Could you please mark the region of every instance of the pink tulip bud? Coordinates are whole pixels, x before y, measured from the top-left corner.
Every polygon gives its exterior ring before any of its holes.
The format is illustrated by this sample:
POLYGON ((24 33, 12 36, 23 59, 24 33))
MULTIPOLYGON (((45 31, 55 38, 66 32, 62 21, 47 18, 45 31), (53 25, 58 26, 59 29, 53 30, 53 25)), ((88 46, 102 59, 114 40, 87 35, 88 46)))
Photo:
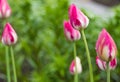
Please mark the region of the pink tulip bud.
POLYGON ((75 29, 79 30, 83 28, 86 28, 88 26, 89 22, 89 21, 88 17, 83 14, 82 11, 80 11, 73 3, 71 6, 70 4, 69 11, 69 15, 70 21, 72 25, 75 29))
POLYGON ((66 37, 69 41, 74 41, 79 40, 81 36, 79 31, 74 29, 71 25, 69 21, 64 21, 64 33, 66 37))
POLYGON ((11 45, 16 43, 17 41, 17 35, 13 28, 12 27, 9 23, 7 23, 4 28, 2 35, 2 43, 6 45, 11 45))
MULTIPOLYGON (((97 56, 96 59, 96 63, 99 69, 104 70, 106 70, 107 66, 106 67, 106 62, 102 60, 97 56)), ((109 61, 109 65, 111 70, 114 70, 117 65, 117 59, 115 57, 113 60, 109 61)))
POLYGON ((100 32, 98 39, 96 43, 96 50, 97 54, 101 59, 102 60, 107 62, 112 60, 116 57, 117 51, 116 45, 114 41, 108 32, 104 29, 103 28, 102 32, 100 32))
POLYGON ((11 9, 7 1, 8 0, 0 0, 0 18, 5 18, 9 17, 11 13, 11 9))
POLYGON ((81 63, 79 57, 75 57, 77 58, 74 60, 72 62, 69 69, 71 74, 75 74, 75 72, 80 73, 82 72, 82 68, 81 63), (75 64, 76 63, 77 71, 76 72, 75 64), (74 61, 76 60, 76 62, 74 61))

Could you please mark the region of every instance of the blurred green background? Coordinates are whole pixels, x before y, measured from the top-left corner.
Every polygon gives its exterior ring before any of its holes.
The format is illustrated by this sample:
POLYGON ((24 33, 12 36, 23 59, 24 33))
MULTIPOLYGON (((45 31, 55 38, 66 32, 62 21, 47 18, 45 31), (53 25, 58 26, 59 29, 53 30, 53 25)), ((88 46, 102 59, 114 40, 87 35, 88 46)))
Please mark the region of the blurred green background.
MULTIPOLYGON (((67 41, 65 38, 63 31, 63 20, 68 20, 68 8, 70 3, 69 0, 16 0, 8 0, 9 4, 11 7, 12 11, 12 15, 8 20, 14 28, 16 31, 18 35, 18 41, 16 45, 14 47, 14 53, 15 57, 17 74, 18 78, 18 82, 73 82, 73 80, 74 76, 69 73, 69 68, 70 64, 73 59, 73 43, 67 41)), ((111 71, 111 82, 120 82, 120 63, 119 58, 120 58, 119 54, 120 46, 120 6, 116 6, 118 7, 113 8, 115 15, 105 20, 100 17, 95 15, 87 10, 83 9, 81 10, 89 17, 90 21, 88 28, 85 31, 91 55, 91 59, 94 73, 94 78, 95 82, 106 82, 106 72, 104 71, 99 70, 96 65, 95 59, 96 55, 95 48, 95 44, 99 33, 102 29, 104 27, 106 28, 116 42, 118 49, 118 53, 117 58, 118 62, 117 66, 115 70, 111 71)), ((77 43, 77 55, 80 57, 82 65, 83 70, 81 74, 79 74, 79 81, 82 82, 89 82, 89 73, 88 64, 86 58, 85 48, 84 46, 83 39, 80 39, 77 43)), ((5 52, 5 48, 1 43, 0 46, 0 82, 5 82, 6 77, 5 52)))

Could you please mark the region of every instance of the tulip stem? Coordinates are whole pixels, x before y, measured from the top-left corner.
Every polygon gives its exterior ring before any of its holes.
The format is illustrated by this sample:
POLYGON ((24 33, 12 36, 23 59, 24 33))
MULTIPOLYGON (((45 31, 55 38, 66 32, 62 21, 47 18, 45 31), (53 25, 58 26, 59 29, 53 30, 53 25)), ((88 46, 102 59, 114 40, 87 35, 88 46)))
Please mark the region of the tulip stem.
POLYGON ((15 65, 15 61, 13 51, 12 45, 10 48, 12 61, 13 72, 14 76, 14 82, 17 82, 17 78, 15 65))
POLYGON ((10 64, 9 57, 9 53, 8 46, 6 46, 6 65, 7 77, 7 82, 11 82, 10 73, 10 64))
POLYGON ((90 57, 90 53, 88 47, 87 40, 86 42, 86 37, 84 31, 84 29, 82 29, 81 33, 82 31, 82 35, 84 42, 86 50, 87 58, 89 66, 90 79, 90 82, 94 82, 93 79, 93 73, 91 61, 90 57))
POLYGON ((0 18, 0 27, 4 28, 2 26, 2 20, 0 18))
POLYGON ((76 55, 77 57, 76 52, 76 44, 74 42, 74 55, 75 67, 75 73, 74 78, 74 82, 78 82, 78 75, 77 70, 76 59, 76 55))
POLYGON ((108 62, 107 65, 107 82, 110 82, 110 67, 108 62))

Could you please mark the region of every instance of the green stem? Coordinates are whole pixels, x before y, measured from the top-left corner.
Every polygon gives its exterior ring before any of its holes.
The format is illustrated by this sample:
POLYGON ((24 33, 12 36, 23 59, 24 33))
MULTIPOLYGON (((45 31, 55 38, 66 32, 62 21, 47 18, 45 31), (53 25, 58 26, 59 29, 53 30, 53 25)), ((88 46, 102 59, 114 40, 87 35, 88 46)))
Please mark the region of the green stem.
POLYGON ((107 82, 110 82, 110 70, 109 63, 107 63, 107 82))
POLYGON ((76 55, 77 57, 76 52, 76 44, 74 42, 74 54, 75 66, 75 71, 74 82, 78 82, 78 75, 77 70, 76 59, 76 55))
POLYGON ((91 61, 90 57, 90 53, 88 47, 87 40, 86 42, 86 37, 84 31, 84 29, 82 29, 81 33, 82 31, 82 35, 84 42, 86 50, 87 58, 89 66, 90 79, 90 82, 94 82, 93 79, 93 74, 91 61))
POLYGON ((10 48, 12 61, 13 72, 14 76, 14 82, 17 82, 17 78, 15 65, 15 61, 13 52, 12 45, 10 48))
POLYGON ((10 66, 9 57, 9 53, 8 46, 6 46, 6 65, 7 77, 7 82, 11 82, 10 73, 10 66))
POLYGON ((1 18, 0 20, 0 33, 2 33, 3 27, 3 23, 1 18))

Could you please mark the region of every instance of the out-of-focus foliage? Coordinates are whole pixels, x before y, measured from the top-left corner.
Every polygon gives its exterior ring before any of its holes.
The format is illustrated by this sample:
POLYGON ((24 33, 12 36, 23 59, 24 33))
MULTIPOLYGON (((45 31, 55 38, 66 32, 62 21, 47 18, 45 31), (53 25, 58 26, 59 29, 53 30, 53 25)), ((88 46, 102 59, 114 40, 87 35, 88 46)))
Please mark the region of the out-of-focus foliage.
MULTIPOLYGON (((15 58, 16 62, 18 81, 21 82, 73 82, 73 77, 74 76, 69 73, 69 66, 71 62, 73 59, 73 43, 67 41, 64 36, 63 29, 63 20, 68 19, 68 12, 69 0, 17 0, 8 0, 10 5, 12 9, 12 16, 6 21, 9 21, 12 25, 16 31, 19 37, 18 42, 14 47, 15 58)), ((89 47, 91 52, 91 56, 94 74, 94 78, 95 82, 106 82, 106 74, 104 71, 100 71, 97 67, 95 61, 96 54, 95 49, 95 44, 99 33, 103 27, 105 27, 113 37, 118 47, 118 52, 119 54, 120 46, 119 48, 120 42, 120 37, 119 39, 120 31, 120 7, 119 7, 115 9, 115 16, 111 17, 110 19, 104 20, 100 17, 96 16, 90 12, 86 10, 82 9, 90 19, 90 23, 86 30, 85 31, 89 47)), ((88 62, 87 64, 85 49, 84 44, 82 39, 78 41, 77 42, 77 55, 81 58, 81 62, 83 67, 83 71, 79 76, 79 80, 83 82, 89 82, 89 75, 88 62)), ((5 79, 6 77, 5 60, 5 56, 4 47, 1 43, 0 46, 0 79, 5 79)), ((119 60, 120 56, 118 56, 118 66, 111 74, 111 82, 119 82, 120 78, 120 70, 119 66, 120 61, 119 60)))

